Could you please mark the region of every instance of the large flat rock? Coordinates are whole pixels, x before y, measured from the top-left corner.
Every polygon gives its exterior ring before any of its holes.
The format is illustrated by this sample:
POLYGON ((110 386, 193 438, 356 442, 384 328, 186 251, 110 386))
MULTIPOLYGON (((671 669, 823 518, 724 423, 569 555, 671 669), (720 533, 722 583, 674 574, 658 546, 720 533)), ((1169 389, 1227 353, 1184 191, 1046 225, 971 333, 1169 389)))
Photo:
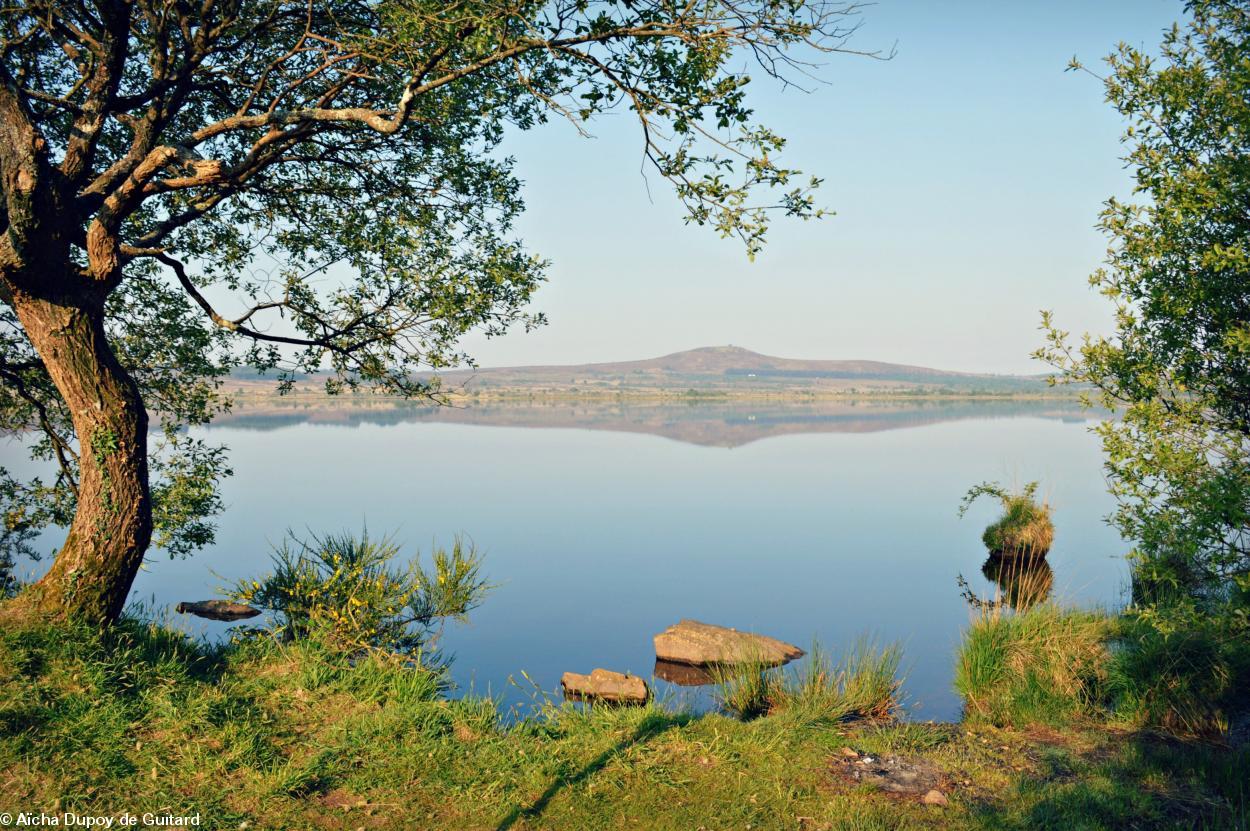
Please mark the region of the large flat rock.
POLYGON ((644 704, 649 696, 646 683, 639 677, 600 668, 596 668, 588 675, 565 671, 560 681, 566 698, 577 700, 599 701, 616 704, 644 704))
POLYGON ((653 637, 657 660, 694 665, 728 665, 756 663, 775 666, 802 656, 804 651, 793 645, 770 637, 685 619, 653 637))

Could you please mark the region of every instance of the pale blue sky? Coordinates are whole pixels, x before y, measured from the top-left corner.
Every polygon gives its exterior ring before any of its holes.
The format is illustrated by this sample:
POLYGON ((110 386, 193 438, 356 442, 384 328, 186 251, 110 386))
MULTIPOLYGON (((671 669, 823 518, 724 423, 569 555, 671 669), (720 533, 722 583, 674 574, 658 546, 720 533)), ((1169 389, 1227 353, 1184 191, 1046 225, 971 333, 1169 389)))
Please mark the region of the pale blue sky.
POLYGON ((632 359, 699 346, 731 343, 782 357, 866 358, 976 371, 1041 372, 1027 356, 1039 343, 1038 311, 1052 307, 1063 327, 1076 331, 1107 329, 1108 305, 1086 286, 1107 245, 1093 226, 1104 199, 1127 191, 1118 118, 1103 101, 1100 83, 1088 75, 1063 71, 1074 54, 1094 68, 1119 40, 1155 49, 1163 30, 1184 13, 1177 0, 1023 2, 884 0, 866 9, 854 48, 898 50, 889 63, 833 54, 819 74, 827 83, 808 94, 759 83, 754 102, 761 119, 790 139, 785 160, 826 179, 819 200, 838 214, 817 223, 779 222, 757 262, 748 264, 739 243, 681 223, 681 210, 662 180, 640 176, 639 137, 628 113, 612 115, 593 126, 594 140, 582 139, 564 122, 512 138, 505 149, 517 157, 529 208, 518 229, 534 250, 553 261, 549 280, 532 307, 547 313, 551 324, 534 332, 465 341, 482 366, 632 359))

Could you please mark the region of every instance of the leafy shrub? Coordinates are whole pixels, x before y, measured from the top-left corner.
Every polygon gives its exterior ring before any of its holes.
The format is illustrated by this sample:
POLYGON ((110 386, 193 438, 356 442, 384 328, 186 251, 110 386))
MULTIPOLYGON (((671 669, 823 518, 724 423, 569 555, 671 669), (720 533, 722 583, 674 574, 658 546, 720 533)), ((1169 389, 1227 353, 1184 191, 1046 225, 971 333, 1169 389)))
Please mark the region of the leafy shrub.
POLYGON ((1019 492, 1010 491, 996 483, 986 482, 971 488, 962 500, 958 515, 962 517, 974 501, 981 496, 991 496, 1000 500, 1004 514, 985 530, 982 539, 988 550, 994 555, 1037 557, 1044 556, 1049 550, 1053 541, 1054 532, 1050 506, 1045 502, 1036 502, 1037 481, 1029 483, 1019 492))
POLYGON ((415 556, 405 565, 394 564, 401 550, 389 537, 375 542, 365 530, 358 539, 350 534, 314 536, 305 541, 291 533, 273 555, 274 572, 261 580, 240 581, 229 594, 234 599, 275 613, 277 630, 288 640, 304 639, 315 633, 330 643, 349 649, 369 647, 408 654, 423 650, 435 633, 435 623, 449 617, 461 617, 480 603, 489 586, 480 576, 481 559, 474 548, 457 538, 450 551, 438 547, 433 553, 433 569, 427 572, 415 556))
POLYGON ((1151 615, 1131 612, 1123 617, 1121 637, 1117 640, 1109 670, 1109 686, 1114 695, 1117 714, 1136 724, 1159 727, 1180 735, 1215 737, 1228 733, 1230 717, 1250 707, 1245 691, 1250 684, 1250 646, 1236 627, 1229 628, 1221 618, 1204 619, 1197 615, 1186 625, 1173 631, 1161 630, 1151 615))

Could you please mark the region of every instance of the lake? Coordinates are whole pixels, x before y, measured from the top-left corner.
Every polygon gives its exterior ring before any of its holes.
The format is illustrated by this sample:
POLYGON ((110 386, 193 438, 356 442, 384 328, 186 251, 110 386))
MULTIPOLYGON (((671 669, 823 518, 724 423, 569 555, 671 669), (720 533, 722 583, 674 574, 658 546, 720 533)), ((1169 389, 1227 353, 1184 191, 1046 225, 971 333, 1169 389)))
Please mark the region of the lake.
MULTIPOLYGON (((853 401, 790 403, 693 400, 687 404, 561 402, 478 405, 453 410, 382 403, 344 408, 295 401, 244 407, 198 434, 229 447, 235 475, 223 486, 226 504, 215 546, 187 560, 171 561, 156 553, 135 584, 134 598, 150 598, 159 607, 212 596, 214 587, 267 571, 270 543, 279 543, 286 530, 393 532, 409 552, 464 534, 485 552, 485 572, 498 586, 466 624, 451 623, 442 637, 460 690, 501 695, 508 703, 530 702, 533 690, 508 684, 524 671, 544 690, 555 693, 561 673, 602 667, 653 676, 652 635, 685 617, 775 636, 807 648, 815 639, 835 653, 863 636, 903 644, 909 714, 918 719, 956 719, 960 702, 951 687, 955 650, 972 614, 956 582, 961 574, 983 595, 996 589, 981 571, 986 555, 979 536, 999 507, 983 500, 961 520, 956 513, 965 490, 986 479, 1021 484, 1036 479, 1055 510, 1056 542, 1049 557, 1056 598, 1072 603, 1111 606, 1121 602, 1127 580, 1123 544, 1102 519, 1111 509, 1090 416, 1064 401, 853 401)), ((706 706, 706 691, 658 683, 659 693, 706 706)), ((225 626, 172 616, 190 631, 218 637, 225 626)))

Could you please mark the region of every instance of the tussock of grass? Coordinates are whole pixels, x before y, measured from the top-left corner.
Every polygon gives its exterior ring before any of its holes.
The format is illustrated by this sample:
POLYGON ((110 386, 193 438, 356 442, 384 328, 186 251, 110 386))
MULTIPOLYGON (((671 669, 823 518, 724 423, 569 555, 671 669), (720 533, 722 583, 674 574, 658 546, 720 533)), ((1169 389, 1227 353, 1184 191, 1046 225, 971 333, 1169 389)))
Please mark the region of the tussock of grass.
POLYGON ((1006 613, 999 606, 987 610, 971 625, 962 645, 956 666, 955 687, 964 699, 967 715, 999 725, 1040 723, 1057 726, 1093 714, 1104 700, 1110 655, 1107 642, 1114 632, 1114 620, 1103 613, 1064 609, 1052 604, 1041 604, 1019 614, 1006 613))
POLYGON ((955 686, 964 699, 967 717, 1001 726, 1037 723, 1061 727, 1083 719, 1125 730, 1141 729, 1160 730, 1178 737, 1226 738, 1233 718, 1244 715, 1250 704, 1245 692, 1250 682, 1250 647, 1243 638, 1208 625, 1164 633, 1131 612, 1119 615, 1062 608, 1045 603, 1011 614, 1000 604, 985 604, 964 639, 956 666, 955 686))
POLYGON ((716 672, 718 700, 725 711, 747 720, 760 716, 785 712, 806 719, 837 721, 857 719, 882 720, 892 717, 899 708, 901 648, 896 645, 880 647, 862 638, 836 663, 819 644, 814 644, 805 661, 796 670, 786 671, 757 664, 737 669, 721 669, 716 672))
POLYGON ((1055 535, 1049 503, 1036 499, 1037 482, 1030 482, 1021 491, 1011 491, 995 483, 984 483, 969 490, 961 504, 960 515, 964 514, 971 503, 981 496, 991 496, 999 500, 1003 509, 1003 515, 983 532, 982 541, 991 554, 1002 557, 1043 557, 1050 549, 1055 535))

